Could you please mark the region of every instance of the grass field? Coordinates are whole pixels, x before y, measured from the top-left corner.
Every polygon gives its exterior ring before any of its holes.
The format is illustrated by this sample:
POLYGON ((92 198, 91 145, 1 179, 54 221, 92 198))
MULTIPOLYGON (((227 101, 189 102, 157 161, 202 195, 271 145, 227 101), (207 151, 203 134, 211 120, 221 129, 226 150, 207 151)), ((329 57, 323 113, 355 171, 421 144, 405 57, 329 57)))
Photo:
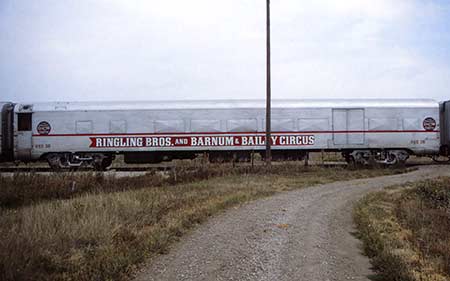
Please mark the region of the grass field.
POLYGON ((450 178, 442 178, 438 180, 429 180, 406 186, 396 186, 384 191, 371 194, 361 201, 355 209, 355 220, 357 224, 360 238, 364 241, 365 251, 372 260, 373 264, 378 270, 383 280, 393 280, 416 281, 422 280, 437 281, 450 280, 450 178))
POLYGON ((305 167, 301 165, 278 165, 269 170, 263 167, 235 167, 220 165, 187 169, 179 168, 167 174, 151 174, 134 178, 107 178, 99 174, 59 174, 51 176, 20 175, 10 178, 0 178, 0 280, 126 280, 141 262, 158 254, 166 252, 170 245, 199 223, 226 208, 279 192, 333 181, 376 176, 404 172, 397 170, 351 170, 331 168, 305 167))

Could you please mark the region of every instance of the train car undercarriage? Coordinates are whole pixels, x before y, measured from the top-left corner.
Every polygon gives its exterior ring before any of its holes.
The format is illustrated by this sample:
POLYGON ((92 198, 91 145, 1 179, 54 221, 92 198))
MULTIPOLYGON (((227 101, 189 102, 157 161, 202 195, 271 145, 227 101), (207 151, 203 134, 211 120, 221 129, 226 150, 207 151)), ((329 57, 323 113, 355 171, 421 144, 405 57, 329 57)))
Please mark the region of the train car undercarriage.
POLYGON ((68 152, 64 153, 53 153, 49 154, 44 157, 47 161, 49 165, 53 170, 70 169, 75 169, 83 167, 93 168, 95 170, 99 171, 103 171, 107 169, 112 163, 115 157, 115 154, 97 153, 73 153, 68 152))
MULTIPOLYGON (((255 159, 256 154, 259 159, 265 160, 265 150, 259 150, 257 151, 205 151, 201 152, 195 151, 173 152, 123 152, 125 164, 153 164, 180 159, 194 159, 200 155, 207 158, 209 162, 214 163, 239 162, 249 162, 255 159)), ((106 170, 112 163, 115 158, 115 154, 111 153, 75 153, 66 152, 62 153, 51 153, 43 156, 53 170, 73 169, 82 168, 92 168, 99 171, 106 170)), ((389 166, 394 165, 404 165, 407 160, 410 156, 410 152, 406 150, 396 149, 390 150, 346 150, 341 152, 343 157, 347 163, 356 166, 368 166, 376 164, 389 166)), ((310 151, 306 150, 272 150, 272 161, 300 161, 305 159, 310 151)))
POLYGON ((362 150, 346 151, 342 153, 347 163, 352 164, 358 166, 366 166, 375 164, 388 165, 404 165, 410 156, 410 154, 408 151, 399 149, 395 149, 391 150, 376 150, 378 151, 370 150, 362 150))

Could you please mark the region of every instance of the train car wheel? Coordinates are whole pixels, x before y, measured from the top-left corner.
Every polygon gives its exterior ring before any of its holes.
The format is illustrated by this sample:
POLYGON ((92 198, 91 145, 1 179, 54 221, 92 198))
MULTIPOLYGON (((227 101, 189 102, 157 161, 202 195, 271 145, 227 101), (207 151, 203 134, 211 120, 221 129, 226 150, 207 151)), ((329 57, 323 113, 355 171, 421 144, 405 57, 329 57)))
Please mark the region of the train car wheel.
POLYGON ((62 167, 60 155, 56 154, 49 154, 46 158, 47 161, 50 167, 53 171, 60 171, 62 167))
POLYGON ((113 158, 110 156, 100 155, 99 155, 92 157, 94 158, 93 163, 94 170, 99 171, 105 171, 112 163, 113 158))
POLYGON ((388 151, 386 161, 388 165, 391 165, 396 168, 401 168, 405 166, 406 162, 409 157, 409 153, 407 151, 401 150, 391 150, 393 151, 388 151))

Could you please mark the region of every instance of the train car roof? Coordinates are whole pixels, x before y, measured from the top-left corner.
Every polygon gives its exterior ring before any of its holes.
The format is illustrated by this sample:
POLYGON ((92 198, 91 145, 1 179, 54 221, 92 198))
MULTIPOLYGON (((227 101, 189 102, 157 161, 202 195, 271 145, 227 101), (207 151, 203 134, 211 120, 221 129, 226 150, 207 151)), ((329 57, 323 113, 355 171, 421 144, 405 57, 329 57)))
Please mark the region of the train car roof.
MULTIPOLYGON (((29 105, 33 105, 33 111, 88 111, 92 110, 96 111, 117 110, 140 110, 199 109, 228 109, 233 108, 240 109, 265 108, 266 104, 265 100, 194 100, 190 101, 119 101, 97 102, 58 102, 36 103, 20 103, 18 107, 29 105)), ((412 108, 417 108, 438 107, 438 102, 431 99, 327 99, 289 100, 272 100, 272 108, 369 108, 373 107, 380 108, 397 108, 401 107, 412 108)))

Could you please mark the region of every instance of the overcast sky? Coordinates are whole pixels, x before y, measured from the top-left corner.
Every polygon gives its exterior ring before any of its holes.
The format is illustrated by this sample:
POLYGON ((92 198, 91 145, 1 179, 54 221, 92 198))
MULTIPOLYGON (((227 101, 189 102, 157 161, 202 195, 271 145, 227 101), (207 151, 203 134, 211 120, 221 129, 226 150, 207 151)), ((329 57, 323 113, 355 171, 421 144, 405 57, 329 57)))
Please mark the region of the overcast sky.
MULTIPOLYGON (((265 0, 38 0, 0 0, 0 100, 25 101, 130 100, 215 99, 265 98, 265 0)), ((433 98, 439 100, 450 99, 450 1, 410 0, 317 0, 311 1, 289 0, 272 0, 273 98, 433 98)))

